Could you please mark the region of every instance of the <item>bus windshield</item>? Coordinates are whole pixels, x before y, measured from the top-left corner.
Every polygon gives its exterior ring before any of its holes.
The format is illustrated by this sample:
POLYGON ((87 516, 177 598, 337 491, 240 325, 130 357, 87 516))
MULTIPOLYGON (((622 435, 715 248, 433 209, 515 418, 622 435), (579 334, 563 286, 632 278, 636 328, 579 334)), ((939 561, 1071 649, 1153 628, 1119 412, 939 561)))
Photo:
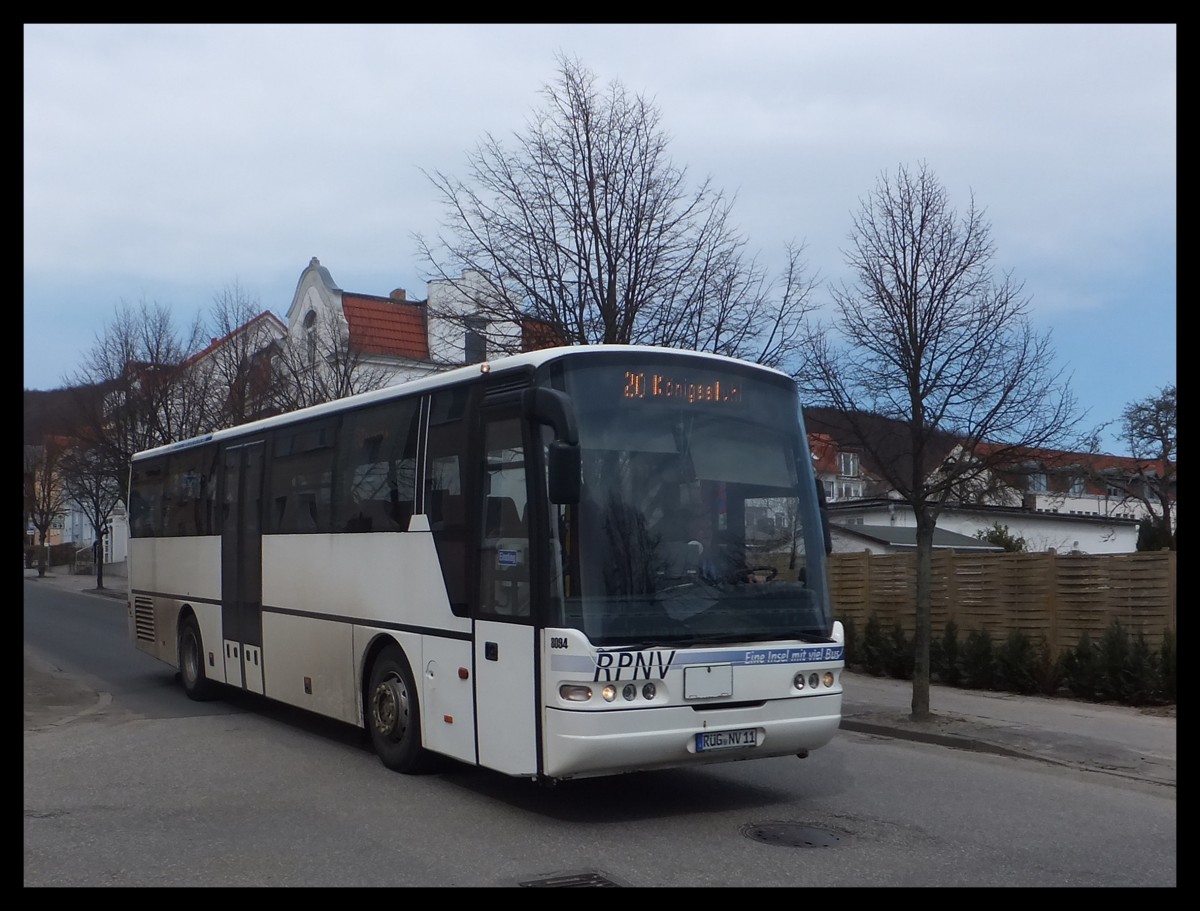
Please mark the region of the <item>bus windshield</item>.
POLYGON ((583 631, 593 644, 612 647, 779 640, 827 641, 833 627, 826 580, 821 520, 796 391, 790 380, 761 371, 688 364, 665 357, 630 370, 628 364, 572 366, 564 371, 567 390, 576 407, 582 466, 582 498, 570 515, 574 526, 565 537, 561 623, 583 631))

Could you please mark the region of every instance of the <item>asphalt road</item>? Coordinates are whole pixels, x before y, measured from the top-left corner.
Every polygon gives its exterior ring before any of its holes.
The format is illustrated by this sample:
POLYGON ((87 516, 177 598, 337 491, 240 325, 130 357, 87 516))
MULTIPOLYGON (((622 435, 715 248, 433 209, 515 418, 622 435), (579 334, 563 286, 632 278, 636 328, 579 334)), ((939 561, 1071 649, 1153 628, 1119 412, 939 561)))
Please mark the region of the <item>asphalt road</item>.
MULTIPOLYGON (((844 673, 843 730, 943 745, 950 748, 1028 758, 1068 767, 1176 787, 1176 706, 1146 708, 1088 703, 1067 699, 977 691, 934 685, 929 700, 934 719, 915 723, 910 717, 912 685, 906 681, 875 677, 848 671, 844 673)), ((100 692, 26 647, 24 661, 24 706, 26 731, 62 722, 66 719, 96 717, 116 710, 111 693, 100 692)), ((124 601, 127 595, 126 578, 115 572, 106 573, 104 590, 97 590, 94 577, 53 571, 39 578, 36 570, 25 570, 25 585, 52 585, 67 590, 124 601)))

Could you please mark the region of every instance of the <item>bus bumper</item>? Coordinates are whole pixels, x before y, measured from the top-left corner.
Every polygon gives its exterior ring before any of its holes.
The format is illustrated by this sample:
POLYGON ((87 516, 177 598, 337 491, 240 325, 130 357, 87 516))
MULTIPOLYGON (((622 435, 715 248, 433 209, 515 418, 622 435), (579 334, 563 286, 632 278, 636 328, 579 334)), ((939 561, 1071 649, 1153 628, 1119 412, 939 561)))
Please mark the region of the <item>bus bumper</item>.
POLYGON ((842 694, 838 693, 775 700, 752 706, 676 706, 606 711, 570 711, 548 707, 545 717, 543 776, 562 779, 799 754, 818 748, 831 741, 841 722, 842 694), (697 735, 707 732, 742 731, 755 730, 754 745, 698 751, 697 735))

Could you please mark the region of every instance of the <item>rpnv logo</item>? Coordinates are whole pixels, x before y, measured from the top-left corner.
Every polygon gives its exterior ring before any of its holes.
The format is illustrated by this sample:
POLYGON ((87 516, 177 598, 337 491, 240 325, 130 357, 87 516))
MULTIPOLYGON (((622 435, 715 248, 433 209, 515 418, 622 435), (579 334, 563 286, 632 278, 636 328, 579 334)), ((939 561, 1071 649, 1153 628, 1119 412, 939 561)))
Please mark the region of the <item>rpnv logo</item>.
POLYGON ((650 679, 654 673, 660 679, 664 679, 676 654, 675 649, 669 652, 656 650, 648 652, 599 652, 596 656, 595 682, 604 681, 618 681, 624 679, 650 679))

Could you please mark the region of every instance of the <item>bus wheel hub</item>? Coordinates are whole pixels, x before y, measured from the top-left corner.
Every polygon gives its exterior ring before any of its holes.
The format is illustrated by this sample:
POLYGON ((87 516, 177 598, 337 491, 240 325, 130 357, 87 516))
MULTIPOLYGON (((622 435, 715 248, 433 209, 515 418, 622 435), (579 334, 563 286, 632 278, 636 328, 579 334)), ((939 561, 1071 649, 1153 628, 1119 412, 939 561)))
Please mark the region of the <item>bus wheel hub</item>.
POLYGON ((373 724, 380 734, 392 738, 402 735, 406 724, 406 711, 404 690, 398 681, 388 680, 379 683, 373 695, 372 704, 373 724))

